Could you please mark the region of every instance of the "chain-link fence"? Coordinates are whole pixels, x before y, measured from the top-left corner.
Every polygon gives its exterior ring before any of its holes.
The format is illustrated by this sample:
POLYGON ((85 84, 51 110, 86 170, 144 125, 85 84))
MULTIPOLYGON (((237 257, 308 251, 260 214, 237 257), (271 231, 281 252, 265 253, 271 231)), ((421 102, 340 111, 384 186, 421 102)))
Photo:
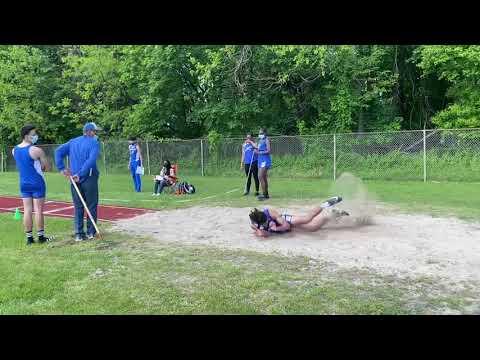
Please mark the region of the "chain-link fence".
MULTIPOLYGON (((280 177, 317 177, 334 179, 344 172, 350 172, 364 179, 460 181, 480 181, 480 129, 461 129, 459 130, 428 130, 364 133, 348 133, 305 136, 275 136, 270 138, 273 164, 270 175, 280 177)), ((211 176, 243 176, 240 170, 242 138, 225 138, 211 144, 207 139, 147 141, 140 143, 147 174, 158 174, 164 158, 178 164, 180 176, 200 175, 211 176)), ((109 174, 128 173, 129 154, 127 140, 102 142, 101 153, 98 163, 100 171, 109 174)), ((11 148, 4 147, 1 152, 1 171, 15 171, 15 162, 11 154, 11 148)), ((54 151, 58 145, 41 145, 54 166, 54 151)))

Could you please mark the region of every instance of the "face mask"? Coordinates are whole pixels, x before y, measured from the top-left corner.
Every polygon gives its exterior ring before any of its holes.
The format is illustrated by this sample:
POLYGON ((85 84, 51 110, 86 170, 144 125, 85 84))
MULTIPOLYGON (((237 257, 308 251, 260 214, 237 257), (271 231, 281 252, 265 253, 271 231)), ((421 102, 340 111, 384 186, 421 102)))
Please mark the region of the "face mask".
POLYGON ((31 135, 30 137, 32 144, 38 143, 37 142, 39 138, 38 135, 31 135))
POLYGON ((259 134, 259 138, 262 139, 266 138, 265 137, 265 134, 259 134))

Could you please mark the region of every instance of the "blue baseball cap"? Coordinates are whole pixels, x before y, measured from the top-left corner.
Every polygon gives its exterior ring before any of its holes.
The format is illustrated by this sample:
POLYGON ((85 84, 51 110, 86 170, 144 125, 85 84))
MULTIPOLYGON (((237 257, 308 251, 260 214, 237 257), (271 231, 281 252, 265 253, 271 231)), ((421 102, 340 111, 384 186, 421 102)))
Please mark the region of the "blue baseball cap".
POLYGON ((101 129, 101 128, 97 126, 94 122, 89 122, 84 125, 83 130, 84 132, 91 131, 100 131, 101 129))

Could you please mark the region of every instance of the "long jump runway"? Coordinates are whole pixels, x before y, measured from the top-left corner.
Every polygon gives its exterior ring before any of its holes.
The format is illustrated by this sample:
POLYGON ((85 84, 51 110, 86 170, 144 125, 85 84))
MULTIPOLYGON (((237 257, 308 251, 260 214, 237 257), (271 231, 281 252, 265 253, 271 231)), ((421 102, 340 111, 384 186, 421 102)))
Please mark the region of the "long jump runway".
MULTIPOLYGON (((102 221, 111 222, 118 220, 128 219, 151 212, 156 212, 152 209, 134 208, 121 206, 99 205, 98 208, 98 220, 102 221)), ((45 216, 68 218, 73 218, 74 212, 73 203, 58 201, 45 201, 44 212, 45 216)), ((0 213, 10 212, 14 213, 17 208, 23 213, 23 204, 21 198, 17 197, 0 196, 0 213)))

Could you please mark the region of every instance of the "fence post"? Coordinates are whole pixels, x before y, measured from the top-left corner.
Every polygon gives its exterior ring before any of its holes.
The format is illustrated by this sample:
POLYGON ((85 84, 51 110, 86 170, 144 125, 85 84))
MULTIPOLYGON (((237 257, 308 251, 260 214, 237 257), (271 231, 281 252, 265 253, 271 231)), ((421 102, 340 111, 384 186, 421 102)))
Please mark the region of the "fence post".
POLYGON ((333 180, 336 181, 336 135, 334 132, 333 137, 333 180))
POLYGON ((150 161, 149 146, 148 140, 146 140, 147 157, 147 164, 148 170, 148 174, 151 175, 150 161))
POLYGON ((425 183, 427 178, 426 169, 426 129, 423 129, 423 175, 424 181, 425 183))
POLYGON ((106 143, 104 142, 102 142, 103 148, 103 155, 104 167, 105 175, 107 175, 107 171, 106 156, 106 143))
POLYGON ((204 174, 204 162, 203 145, 203 139, 200 139, 200 143, 201 157, 201 175, 203 178, 204 174))
POLYGON ((1 171, 3 174, 4 170, 4 149, 3 144, 0 149, 1 157, 1 171))

